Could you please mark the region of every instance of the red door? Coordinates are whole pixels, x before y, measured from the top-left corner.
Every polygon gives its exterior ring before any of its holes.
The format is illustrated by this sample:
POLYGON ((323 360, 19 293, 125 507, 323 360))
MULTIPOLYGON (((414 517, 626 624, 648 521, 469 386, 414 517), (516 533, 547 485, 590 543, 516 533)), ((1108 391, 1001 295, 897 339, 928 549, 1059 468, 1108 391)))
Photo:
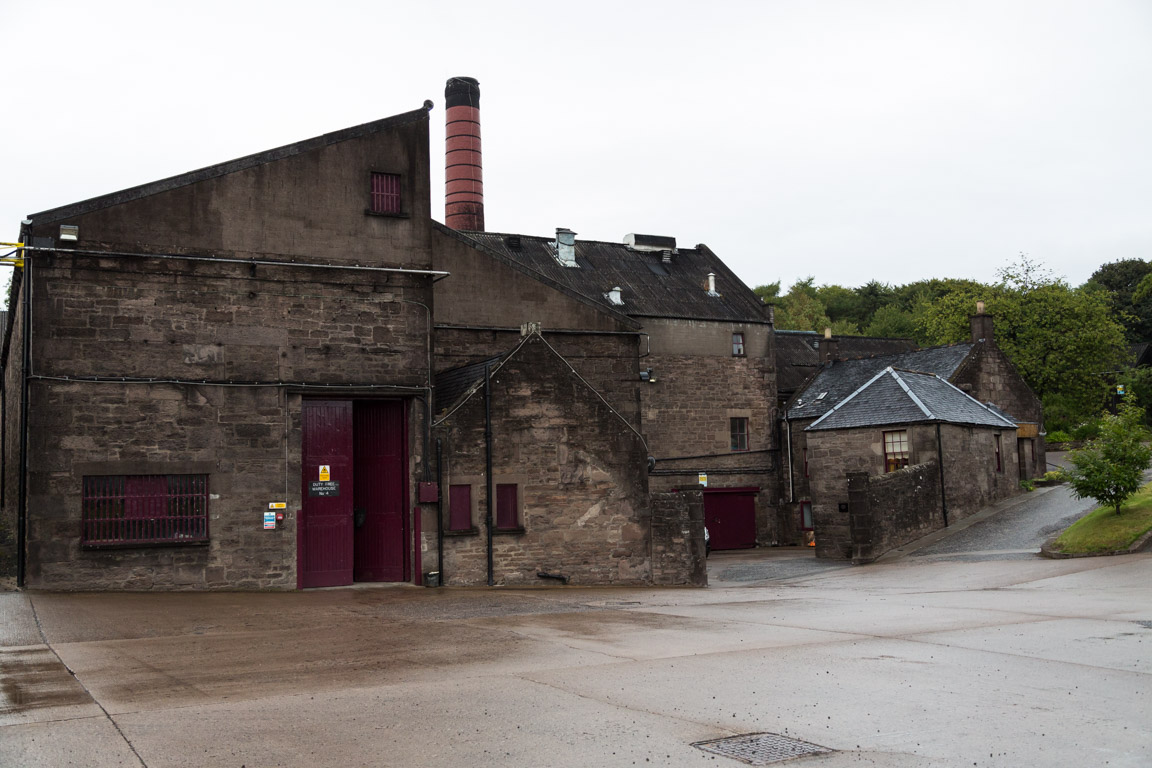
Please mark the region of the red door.
POLYGON ((353 406, 352 401, 324 401, 304 400, 302 410, 302 493, 303 505, 298 534, 298 584, 302 588, 345 585, 353 582, 353 406))
POLYGON ((356 513, 354 577, 356 581, 405 581, 408 577, 405 514, 407 507, 407 470, 405 418, 404 402, 397 401, 363 401, 356 403, 354 408, 355 482, 354 506, 356 513))
POLYGON ((728 550, 754 547, 756 542, 755 509, 755 498, 757 489, 709 489, 704 491, 705 523, 709 530, 711 550, 728 550))

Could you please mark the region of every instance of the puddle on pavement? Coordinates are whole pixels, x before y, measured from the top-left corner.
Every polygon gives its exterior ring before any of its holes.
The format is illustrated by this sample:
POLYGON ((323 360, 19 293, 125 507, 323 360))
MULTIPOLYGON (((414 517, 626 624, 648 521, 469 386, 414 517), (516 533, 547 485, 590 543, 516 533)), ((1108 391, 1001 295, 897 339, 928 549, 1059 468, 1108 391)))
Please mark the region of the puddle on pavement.
POLYGON ((21 713, 29 710, 89 704, 93 700, 54 654, 47 648, 0 650, 0 715, 21 713))

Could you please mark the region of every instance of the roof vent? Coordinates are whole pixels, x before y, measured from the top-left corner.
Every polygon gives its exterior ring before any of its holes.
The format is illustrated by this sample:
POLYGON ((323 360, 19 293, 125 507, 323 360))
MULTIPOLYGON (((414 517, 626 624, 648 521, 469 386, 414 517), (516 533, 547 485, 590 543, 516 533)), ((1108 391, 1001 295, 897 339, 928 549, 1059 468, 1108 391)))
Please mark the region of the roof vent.
POLYGON ((556 233, 556 245, 557 257, 561 265, 567 267, 578 267, 575 255, 575 237, 576 233, 566 228, 557 228, 556 233))
POLYGON ((520 250, 522 246, 520 235, 510 235, 505 238, 505 244, 510 248, 516 250, 520 250))
POLYGON ((612 305, 619 306, 623 305, 623 301, 620 286, 615 286, 605 296, 612 305))
POLYGON ((624 236, 624 244, 634 251, 663 251, 667 250, 676 251, 676 241, 674 237, 666 236, 647 235, 630 233, 624 236))
POLYGON ((708 295, 714 297, 719 296, 716 290, 716 286, 715 282, 716 274, 709 272, 707 278, 708 276, 708 295))

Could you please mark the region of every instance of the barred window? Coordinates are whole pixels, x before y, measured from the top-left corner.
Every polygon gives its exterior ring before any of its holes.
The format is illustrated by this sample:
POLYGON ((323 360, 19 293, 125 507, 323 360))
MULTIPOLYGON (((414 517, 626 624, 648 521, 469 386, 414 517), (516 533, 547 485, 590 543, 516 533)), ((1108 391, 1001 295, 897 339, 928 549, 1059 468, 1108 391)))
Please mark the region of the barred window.
POLYGON ((371 178, 370 213, 398 214, 402 212, 401 199, 401 177, 397 174, 373 172, 371 178))
POLYGON ((111 475, 107 476, 85 476, 83 480, 81 545, 95 547, 140 544, 185 544, 202 543, 208 541, 208 475, 111 475))
POLYGON ((906 430, 883 432, 885 459, 885 472, 891 472, 908 466, 909 460, 908 439, 906 430))

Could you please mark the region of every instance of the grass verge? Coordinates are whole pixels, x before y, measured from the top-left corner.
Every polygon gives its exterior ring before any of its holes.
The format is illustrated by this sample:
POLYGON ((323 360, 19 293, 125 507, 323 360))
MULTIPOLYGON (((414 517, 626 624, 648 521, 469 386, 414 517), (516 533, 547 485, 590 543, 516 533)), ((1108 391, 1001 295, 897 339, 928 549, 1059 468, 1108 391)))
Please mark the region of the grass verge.
POLYGON ((1052 550, 1063 554, 1096 553, 1126 550, 1133 542, 1152 528, 1152 482, 1144 487, 1122 505, 1120 515, 1116 514, 1113 508, 1099 508, 1079 520, 1063 532, 1053 544, 1052 550))

